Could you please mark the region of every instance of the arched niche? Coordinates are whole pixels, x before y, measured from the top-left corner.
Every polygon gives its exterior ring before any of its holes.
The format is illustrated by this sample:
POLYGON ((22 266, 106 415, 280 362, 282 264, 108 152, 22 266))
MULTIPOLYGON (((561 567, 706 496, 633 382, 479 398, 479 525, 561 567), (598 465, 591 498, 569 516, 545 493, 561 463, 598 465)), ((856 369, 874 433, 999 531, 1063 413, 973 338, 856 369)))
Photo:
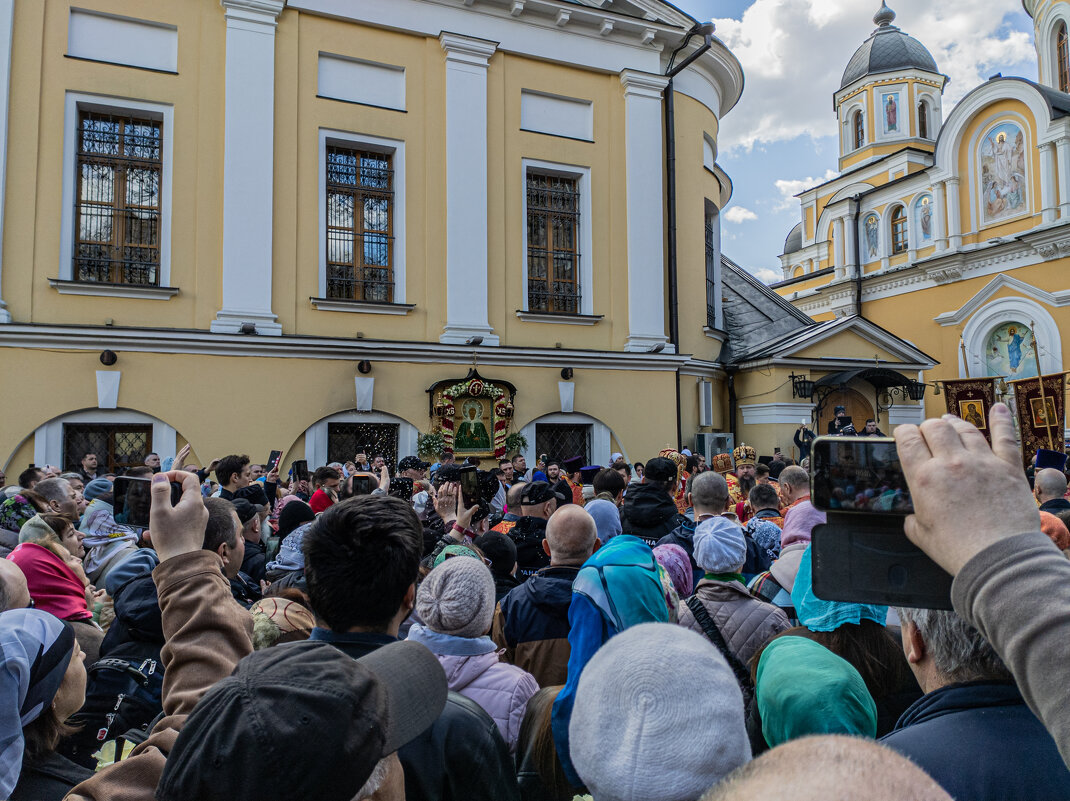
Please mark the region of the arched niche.
MULTIPOLYGON (((989 376, 989 363, 986 358, 989 340, 994 331, 1008 323, 1034 324, 1037 340, 1040 346, 1039 360, 1041 371, 1046 374, 1062 371, 1061 336, 1055 320, 1043 306, 1035 301, 1024 297, 1007 297, 992 301, 981 308, 970 317, 963 329, 962 337, 965 347, 970 377, 989 376)), ((960 377, 966 377, 966 370, 960 353, 959 366, 960 377)))

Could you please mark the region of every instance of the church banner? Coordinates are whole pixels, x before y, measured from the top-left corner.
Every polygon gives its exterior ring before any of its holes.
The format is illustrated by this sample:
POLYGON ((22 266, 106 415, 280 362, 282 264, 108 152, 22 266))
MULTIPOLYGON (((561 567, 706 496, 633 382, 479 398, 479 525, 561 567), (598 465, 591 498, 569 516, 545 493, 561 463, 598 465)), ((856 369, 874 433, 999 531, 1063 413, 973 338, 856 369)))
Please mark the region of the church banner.
POLYGON ((995 400, 995 378, 977 378, 973 379, 950 380, 942 382, 944 387, 947 413, 958 417, 976 426, 990 443, 991 439, 988 423, 989 411, 995 400))
POLYGON ((1064 449, 1064 425, 1065 373, 1043 376, 1043 393, 1040 381, 1035 378, 1009 382, 1014 387, 1015 401, 1021 438, 1024 464, 1028 467, 1033 462, 1037 449, 1050 449, 1061 453, 1064 449))

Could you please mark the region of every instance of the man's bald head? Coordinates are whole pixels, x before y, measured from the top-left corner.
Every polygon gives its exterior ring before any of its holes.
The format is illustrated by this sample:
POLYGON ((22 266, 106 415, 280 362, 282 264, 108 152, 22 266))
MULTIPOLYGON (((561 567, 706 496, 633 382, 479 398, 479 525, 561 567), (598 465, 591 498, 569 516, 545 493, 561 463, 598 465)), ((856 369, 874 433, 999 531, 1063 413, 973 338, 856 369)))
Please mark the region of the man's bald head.
POLYGON ((512 485, 508 490, 506 496, 506 502, 509 509, 514 515, 521 511, 522 504, 521 499, 526 482, 520 481, 512 485))
POLYGON ((1067 491, 1068 483, 1064 474, 1059 470, 1052 468, 1045 468, 1036 473, 1034 482, 1035 494, 1041 503, 1051 500, 1063 498, 1067 491))
POLYGON ((25 576, 17 564, 7 559, 0 558, 0 612, 28 607, 30 603, 30 596, 25 576))
POLYGON ((547 524, 545 537, 552 565, 579 565, 585 562, 595 550, 597 539, 597 528, 594 518, 579 505, 569 504, 557 510, 550 518, 547 524))
POLYGON ((807 488, 809 485, 809 476, 807 471, 797 466, 788 466, 781 472, 777 482, 782 486, 787 485, 794 488, 807 488))
POLYGON ((691 502, 696 515, 705 514, 720 515, 725 511, 729 498, 729 493, 726 478, 713 471, 706 471, 693 477, 690 482, 691 502))
POLYGON ((890 749, 865 739, 838 735, 825 735, 796 739, 775 748, 732 773, 703 796, 702 801, 780 801, 789 787, 792 801, 824 801, 843 798, 864 798, 868 801, 951 801, 950 795, 914 763, 890 749))

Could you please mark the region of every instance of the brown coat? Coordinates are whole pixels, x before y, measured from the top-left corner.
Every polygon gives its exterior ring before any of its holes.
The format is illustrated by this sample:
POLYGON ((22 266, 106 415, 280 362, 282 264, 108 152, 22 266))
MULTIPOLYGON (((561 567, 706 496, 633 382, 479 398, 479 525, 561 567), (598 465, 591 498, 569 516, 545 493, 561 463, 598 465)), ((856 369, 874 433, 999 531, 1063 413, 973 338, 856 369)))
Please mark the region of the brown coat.
MULTIPOLYGON (((790 628, 790 622, 784 612, 777 607, 753 597, 740 582, 702 579, 694 593, 710 615, 733 654, 745 665, 749 665, 751 659, 764 644, 777 634, 790 628)), ((689 608, 682 604, 679 619, 680 624, 693 630, 700 634, 704 634, 689 608)))
POLYGON ((74 788, 66 799, 97 799, 101 801, 153 801, 166 759, 187 717, 205 692, 217 682, 230 675, 239 660, 251 652, 252 617, 233 598, 218 555, 204 550, 170 558, 155 568, 152 576, 157 586, 166 640, 162 653, 165 675, 162 700, 165 716, 154 729, 152 735, 124 760, 108 767, 74 788))

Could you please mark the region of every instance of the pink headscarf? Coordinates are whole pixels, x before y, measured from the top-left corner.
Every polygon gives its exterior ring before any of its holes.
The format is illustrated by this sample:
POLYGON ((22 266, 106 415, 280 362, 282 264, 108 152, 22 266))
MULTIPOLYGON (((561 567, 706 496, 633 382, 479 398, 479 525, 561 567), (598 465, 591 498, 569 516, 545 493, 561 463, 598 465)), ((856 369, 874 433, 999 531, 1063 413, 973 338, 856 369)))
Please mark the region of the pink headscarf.
POLYGON ((693 570, 687 553, 681 546, 674 544, 665 544, 653 548, 653 553, 657 561, 668 573, 681 600, 691 596, 693 588, 693 570))
POLYGON ((789 508, 784 515, 784 523, 781 536, 781 545, 782 549, 796 542, 811 542, 813 527, 827 522, 826 514, 817 510, 809 500, 804 500, 789 508))
POLYGON ((7 558, 19 566, 25 575, 29 592, 36 608, 48 612, 61 619, 78 621, 92 618, 92 613, 88 608, 85 595, 85 586, 71 568, 57 555, 47 548, 37 544, 28 542, 18 545, 7 558))

